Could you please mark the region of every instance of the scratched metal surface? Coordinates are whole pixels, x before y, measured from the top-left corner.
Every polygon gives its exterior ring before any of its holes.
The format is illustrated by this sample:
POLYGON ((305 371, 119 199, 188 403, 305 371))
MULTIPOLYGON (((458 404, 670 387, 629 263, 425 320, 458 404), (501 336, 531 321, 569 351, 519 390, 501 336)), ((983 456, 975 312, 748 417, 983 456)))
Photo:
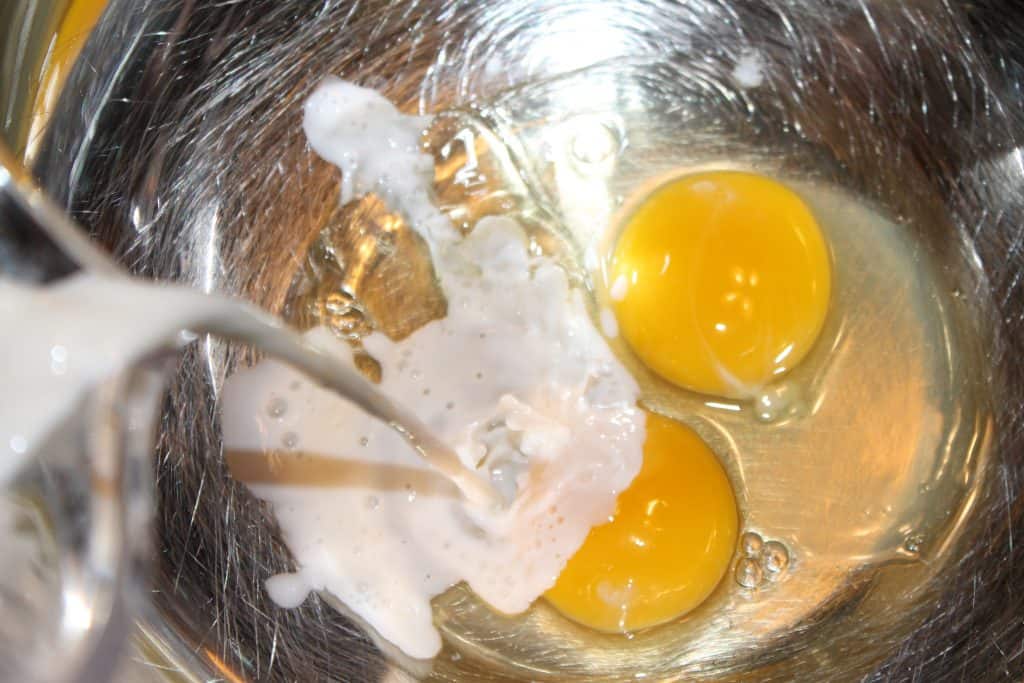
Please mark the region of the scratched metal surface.
MULTIPOLYGON (((1018 680, 1024 672, 1024 631, 1018 587, 1024 584, 1024 429, 1024 155, 1020 104, 1024 47, 1011 28, 1024 22, 1024 12, 1002 3, 880 2, 630 2, 515 0, 508 2, 184 2, 114 0, 72 75, 36 169, 42 183, 137 273, 238 293, 280 311, 307 246, 336 214, 336 175, 306 148, 299 124, 299 104, 323 73, 337 73, 382 90, 409 110, 428 111, 489 101, 511 88, 598 63, 673 70, 682 79, 679 97, 665 105, 701 113, 707 149, 732 146, 828 159, 809 177, 836 183, 906 222, 963 302, 962 331, 987 357, 971 383, 987 386, 995 408, 995 438, 953 535, 915 600, 878 606, 882 582, 869 574, 838 592, 816 624, 797 624, 786 637, 743 648, 724 646, 690 675, 727 680, 1018 680), (768 80, 756 91, 740 91, 728 77, 738 54, 749 46, 766 57, 768 80)), ((155 596, 163 618, 149 629, 202 677, 224 669, 258 680, 380 680, 388 669, 383 657, 343 617, 317 599, 296 610, 278 610, 264 596, 261 581, 290 563, 267 511, 225 475, 216 428, 216 388, 238 354, 209 342, 183 359, 164 413, 158 451, 159 557, 155 596)), ((507 680, 484 663, 467 660, 437 666, 438 679, 507 680)))

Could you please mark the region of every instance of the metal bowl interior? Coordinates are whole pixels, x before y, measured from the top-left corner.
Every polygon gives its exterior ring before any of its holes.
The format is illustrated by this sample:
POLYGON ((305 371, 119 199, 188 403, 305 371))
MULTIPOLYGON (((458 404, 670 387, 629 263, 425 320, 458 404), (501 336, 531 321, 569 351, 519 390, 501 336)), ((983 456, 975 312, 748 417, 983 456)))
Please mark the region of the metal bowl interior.
MULTIPOLYGON (((1024 580, 1022 399, 1024 395, 1024 255, 1024 163, 1015 46, 1001 29, 1012 19, 944 3, 818 2, 773 3, 519 0, 505 3, 310 3, 261 0, 233 3, 112 0, 66 87, 35 166, 39 181, 135 273, 241 295, 275 312, 286 309, 295 279, 323 232, 354 230, 359 218, 337 209, 337 173, 308 149, 301 131, 301 102, 322 77, 332 73, 381 90, 407 111, 470 117, 512 137, 526 197, 547 201, 555 221, 571 225, 574 205, 561 202, 537 132, 552 123, 598 121, 626 141, 617 171, 601 184, 613 198, 678 167, 748 166, 801 182, 838 188, 892 220, 936 279, 958 357, 944 390, 964 401, 976 419, 968 436, 955 439, 957 475, 935 480, 941 492, 917 501, 917 512, 942 505, 951 511, 927 528, 927 542, 900 561, 851 564, 843 577, 780 629, 766 623, 736 636, 730 624, 693 632, 650 671, 651 677, 725 680, 982 679, 1020 672, 1024 649, 1016 588, 1024 580), (757 88, 742 87, 732 74, 738 59, 758 54, 766 78, 757 88)), ((183 357, 166 403, 157 450, 159 560, 154 594, 161 616, 150 628, 201 677, 220 671, 258 680, 379 680, 389 669, 388 660, 357 628, 320 598, 288 611, 269 603, 261 582, 292 563, 268 511, 227 475, 218 434, 217 391, 227 373, 250 352, 207 339, 183 357)), ((427 675, 439 680, 621 679, 621 643, 611 643, 596 669, 575 663, 567 649, 529 670, 510 661, 531 647, 514 637, 522 622, 492 625, 517 650, 462 648, 455 635, 427 675)), ((864 495, 853 478, 827 493, 834 500, 864 495)), ((443 599, 442 611, 473 610, 458 593, 443 599)), ((801 588, 795 583, 788 601, 800 602, 801 588)))

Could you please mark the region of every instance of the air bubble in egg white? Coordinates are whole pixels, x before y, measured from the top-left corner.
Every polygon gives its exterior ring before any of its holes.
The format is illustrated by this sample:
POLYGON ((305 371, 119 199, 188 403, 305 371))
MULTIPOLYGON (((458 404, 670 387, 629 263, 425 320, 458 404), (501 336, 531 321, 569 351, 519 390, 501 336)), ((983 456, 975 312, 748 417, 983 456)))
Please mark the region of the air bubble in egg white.
POLYGON ((374 510, 378 508, 380 503, 379 498, 372 495, 367 497, 366 502, 366 507, 370 510, 374 510))
POLYGON ((323 323, 336 334, 347 340, 355 340, 369 333, 371 328, 363 312, 359 307, 352 295, 346 292, 338 292, 328 295, 323 304, 323 323))
POLYGON ((770 574, 777 574, 783 571, 788 567, 790 560, 789 553, 786 547, 781 543, 777 541, 769 541, 764 544, 762 558, 763 568, 770 574))
POLYGON ((745 555, 749 557, 757 557, 761 555, 764 545, 763 539, 757 532, 745 532, 741 539, 741 547, 745 555))
POLYGON ((914 534, 907 538, 903 546, 906 553, 913 555, 918 555, 924 542, 924 537, 919 534, 914 534))
POLYGON ((288 403, 283 397, 275 397, 269 401, 266 411, 269 416, 276 419, 283 417, 286 413, 288 408, 288 403))
POLYGON ((576 124, 577 129, 570 142, 570 151, 573 159, 585 167, 595 165, 608 160, 615 155, 618 145, 617 134, 605 123, 593 120, 585 120, 576 124))
POLYGON ((298 445, 299 441, 298 435, 294 432, 286 432, 282 437, 282 444, 285 448, 290 449, 294 449, 298 445))
POLYGON ((734 576, 736 581, 740 586, 750 589, 758 587, 763 582, 763 570, 760 563, 756 559, 744 557, 738 561, 735 570, 734 576))
POLYGON ((782 383, 768 387, 755 397, 754 406, 754 412, 757 419, 765 423, 777 423, 791 417, 797 412, 800 402, 797 389, 789 383, 782 383))

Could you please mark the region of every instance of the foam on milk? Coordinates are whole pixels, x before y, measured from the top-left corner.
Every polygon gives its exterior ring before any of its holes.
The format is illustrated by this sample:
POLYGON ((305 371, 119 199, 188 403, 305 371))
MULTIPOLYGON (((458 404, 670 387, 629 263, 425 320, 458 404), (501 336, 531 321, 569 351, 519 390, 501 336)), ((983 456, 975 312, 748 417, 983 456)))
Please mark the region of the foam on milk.
MULTIPOLYGON (((294 573, 273 577, 266 584, 271 597, 284 607, 298 605, 310 591, 327 591, 384 638, 412 657, 429 658, 441 648, 429 601, 462 580, 496 610, 521 613, 550 586, 591 529, 612 514, 618 496, 641 468, 644 421, 636 383, 614 356, 589 317, 581 293, 570 286, 565 272, 550 258, 529 255, 521 228, 509 218, 483 218, 464 239, 430 200, 433 160, 419 149, 424 118, 403 116, 377 92, 328 78, 306 104, 304 130, 317 153, 343 168, 342 202, 372 190, 400 212, 429 245, 449 313, 396 343, 378 332, 364 339, 364 347, 384 369, 380 391, 415 414, 456 453, 466 467, 477 469, 514 500, 506 509, 494 509, 467 503, 398 436, 333 395, 310 385, 285 365, 269 360, 229 377, 222 395, 224 436, 233 472, 272 507, 297 566, 294 573)), ((309 333, 323 346, 331 335, 324 329, 309 333)), ((338 357, 352 364, 351 350, 338 345, 338 357)))

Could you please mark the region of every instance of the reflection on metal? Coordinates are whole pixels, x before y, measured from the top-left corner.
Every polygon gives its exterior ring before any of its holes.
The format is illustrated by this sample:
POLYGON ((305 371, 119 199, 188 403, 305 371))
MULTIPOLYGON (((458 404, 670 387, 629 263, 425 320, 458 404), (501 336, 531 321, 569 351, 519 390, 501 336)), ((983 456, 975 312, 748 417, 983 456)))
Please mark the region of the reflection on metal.
POLYGON ((20 155, 24 148, 31 122, 32 107, 36 97, 43 68, 49 51, 51 39, 70 0, 6 0, 0 7, 0 23, 3 39, 0 43, 0 139, 6 139, 8 145, 20 155))
MULTIPOLYGON (((690 619, 623 640, 574 627, 542 604, 522 618, 498 617, 460 588, 438 599, 437 614, 449 643, 428 674, 437 680, 617 680, 627 675, 732 680, 850 680, 862 677, 979 680, 1022 669, 1018 587, 1024 584, 1024 509, 1014 503, 1024 485, 1024 351, 1022 123, 1010 78, 1024 63, 1004 16, 961 13, 947 3, 813 2, 770 3, 512 0, 500 3, 308 3, 255 0, 239 3, 114 0, 68 83, 35 169, 49 190, 133 271, 239 293, 307 325, 336 318, 338 333, 354 342, 371 326, 400 337, 445 310, 415 237, 373 197, 339 210, 336 172, 307 148, 299 125, 302 100, 323 74, 334 73, 380 88, 409 111, 455 109, 437 120, 426 141, 438 161, 436 196, 458 226, 490 213, 514 213, 528 226, 536 249, 560 255, 582 283, 584 253, 650 184, 691 168, 749 167, 784 177, 813 205, 836 250, 837 301, 822 343, 787 379, 801 386, 798 399, 762 425, 747 405, 737 412, 674 390, 639 370, 647 405, 692 423, 727 462, 748 527, 763 535, 756 592, 728 580, 690 619), (754 56, 761 79, 733 75, 754 56), (217 207, 216 237, 211 239, 210 206, 217 207)), ((259 680, 379 680, 388 674, 385 658, 347 619, 317 599, 292 612, 269 605, 261 581, 290 565, 269 513, 227 476, 218 441, 214 387, 240 358, 228 346, 212 345, 187 357, 174 380, 158 444, 159 617, 150 628, 164 650, 198 652, 188 665, 259 680)))

